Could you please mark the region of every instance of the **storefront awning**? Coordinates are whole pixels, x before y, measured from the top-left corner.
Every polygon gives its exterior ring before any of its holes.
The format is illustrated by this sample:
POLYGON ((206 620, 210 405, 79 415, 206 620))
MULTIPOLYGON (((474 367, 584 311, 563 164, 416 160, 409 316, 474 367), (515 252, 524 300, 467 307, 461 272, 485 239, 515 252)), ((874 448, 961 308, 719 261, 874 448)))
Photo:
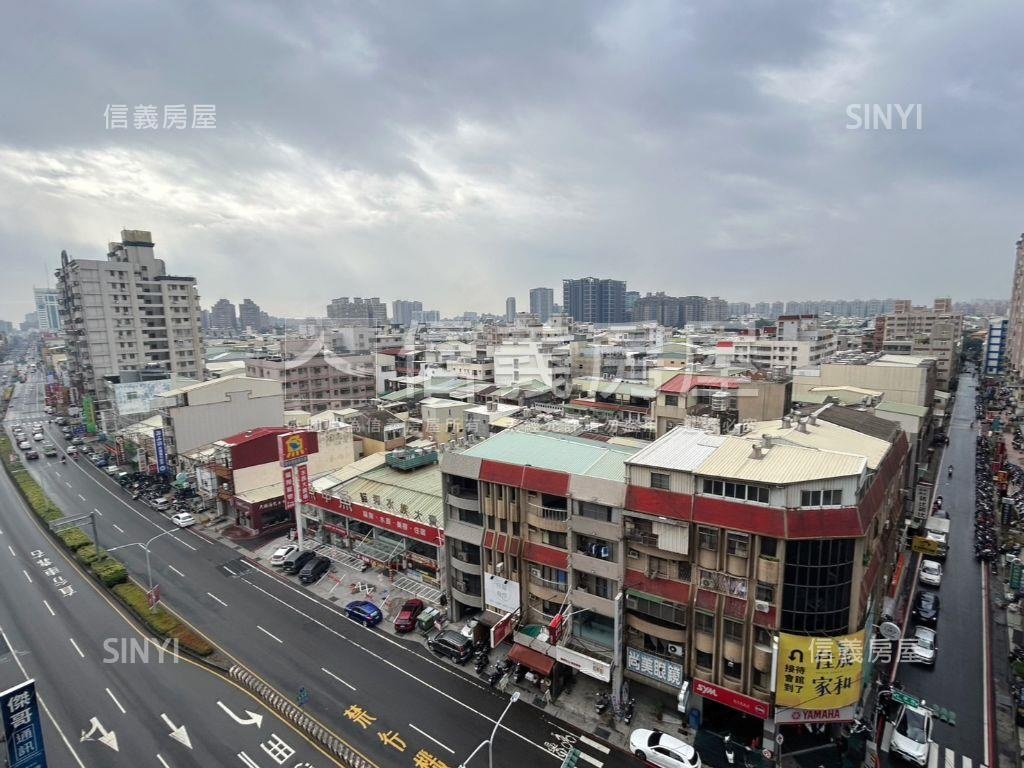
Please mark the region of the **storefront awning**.
POLYGON ((508 655, 508 658, 521 664, 528 669, 544 677, 550 677, 554 668, 556 661, 552 658, 519 644, 513 644, 512 648, 508 655))

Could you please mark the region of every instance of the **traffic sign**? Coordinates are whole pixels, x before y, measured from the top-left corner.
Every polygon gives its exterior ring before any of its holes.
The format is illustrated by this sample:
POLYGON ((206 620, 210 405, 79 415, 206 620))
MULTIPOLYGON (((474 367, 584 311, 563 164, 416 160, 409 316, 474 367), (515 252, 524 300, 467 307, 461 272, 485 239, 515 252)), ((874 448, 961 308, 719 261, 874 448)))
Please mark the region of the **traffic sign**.
POLYGON ((146 593, 148 605, 152 610, 160 600, 160 585, 156 584, 151 590, 146 593))
POLYGON ((784 741, 784 737, 782 733, 781 732, 775 735, 775 741, 778 745, 782 745, 784 741))
POLYGON ((928 555, 938 555, 940 552, 940 542, 923 536, 914 536, 912 542, 912 550, 918 553, 928 555))
POLYGON ((917 698, 900 690, 893 690, 891 695, 893 701, 903 704, 907 706, 916 707, 920 705, 920 699, 917 698))

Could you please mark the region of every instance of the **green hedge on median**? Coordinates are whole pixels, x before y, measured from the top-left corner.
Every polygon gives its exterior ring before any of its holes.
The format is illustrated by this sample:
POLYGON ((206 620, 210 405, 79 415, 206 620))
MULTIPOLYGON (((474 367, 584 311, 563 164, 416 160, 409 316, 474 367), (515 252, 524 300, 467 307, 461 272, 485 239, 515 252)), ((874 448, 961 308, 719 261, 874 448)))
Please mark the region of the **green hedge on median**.
POLYGON ((112 558, 104 556, 103 558, 95 561, 90 564, 90 568, 101 580, 108 588, 125 583, 128 578, 127 570, 120 562, 112 558))
POLYGON ((210 655, 214 650, 211 644, 185 625, 159 605, 152 612, 149 607, 146 592, 134 583, 128 582, 113 586, 113 592, 130 610, 157 634, 177 640, 179 646, 202 656, 210 655))
POLYGON ((59 532, 57 535, 64 543, 66 547, 74 552, 93 543, 89 537, 79 528, 71 528, 59 532))
POLYGON ((90 565, 96 561, 107 558, 106 552, 101 548, 98 549, 94 544, 90 543, 89 545, 79 548, 75 553, 76 558, 82 563, 86 565, 90 565))
POLYGON ((41 519, 47 523, 63 517, 62 513, 56 506, 51 503, 45 493, 28 472, 21 467, 21 461, 16 455, 12 458, 14 447, 6 435, 0 435, 0 457, 12 478, 19 487, 33 511, 41 519))

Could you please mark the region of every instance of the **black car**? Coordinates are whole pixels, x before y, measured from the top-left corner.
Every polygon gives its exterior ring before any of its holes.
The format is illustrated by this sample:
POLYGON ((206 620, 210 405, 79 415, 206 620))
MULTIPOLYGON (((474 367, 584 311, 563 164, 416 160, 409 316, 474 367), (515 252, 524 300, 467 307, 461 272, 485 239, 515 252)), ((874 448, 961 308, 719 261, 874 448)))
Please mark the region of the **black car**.
POLYGON ((940 605, 940 601, 937 593, 928 591, 921 591, 917 594, 912 611, 912 617, 916 623, 932 627, 936 627, 940 605))
POLYGON ((317 556, 312 550, 305 550, 295 554, 294 558, 290 556, 285 562, 282 569, 285 573, 293 575, 300 572, 304 568, 307 563, 317 556))
POLYGON ((305 584, 310 584, 316 582, 330 569, 331 561, 328 557, 318 556, 304 564, 299 574, 300 581, 305 584))
POLYGON ((448 657, 460 665, 466 663, 473 654, 473 643, 471 639, 454 630, 443 630, 428 640, 428 647, 437 654, 448 657))

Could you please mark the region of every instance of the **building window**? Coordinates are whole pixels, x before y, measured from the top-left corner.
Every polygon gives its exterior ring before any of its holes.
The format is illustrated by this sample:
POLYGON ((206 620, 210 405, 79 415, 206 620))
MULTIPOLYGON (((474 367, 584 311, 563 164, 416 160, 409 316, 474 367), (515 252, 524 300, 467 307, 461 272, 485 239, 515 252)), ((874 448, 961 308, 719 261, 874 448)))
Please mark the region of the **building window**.
POLYGON ((770 684, 770 672, 759 670, 754 668, 752 675, 752 683, 755 688, 762 691, 767 691, 770 684))
POLYGON ((757 581, 755 599, 769 603, 775 603, 775 585, 757 581))
POLYGON ((664 400, 665 407, 666 406, 674 407, 678 406, 678 395, 665 395, 664 400))
POLYGON ((744 635, 744 628, 742 623, 727 619, 724 622, 724 634, 727 639, 742 643, 744 635))
POLYGON ((755 632, 755 637, 754 641, 756 645, 767 648, 770 648, 772 644, 771 633, 763 627, 755 626, 754 630, 755 632))
POLYGON ((701 668, 709 670, 713 669, 714 658, 712 653, 702 651, 698 650, 696 653, 696 665, 701 668))
POLYGON ((747 534, 735 533, 727 533, 727 553, 732 556, 744 558, 748 557, 749 547, 749 537, 747 534))
POLYGON ((841 489, 801 491, 801 507, 841 506, 842 502, 842 493, 841 489))
POLYGON ((713 479, 705 477, 702 482, 702 492, 706 495, 714 495, 751 502, 767 504, 770 500, 770 491, 769 487, 713 479))
POLYGON ((677 561, 677 580, 688 582, 691 581, 691 563, 688 561, 677 561))
POLYGON ((648 558, 648 571, 652 577, 667 576, 669 572, 669 563, 665 559, 652 556, 648 558))
POLYGON ((555 532, 543 530, 541 538, 543 543, 549 546, 565 549, 566 547, 567 535, 566 533, 555 532))
POLYGON ((723 673, 726 677, 737 680, 742 680, 742 663, 725 658, 723 665, 723 673))
POLYGON ((626 595, 626 606, 629 610, 669 622, 678 626, 685 627, 687 623, 687 607, 675 603, 658 601, 630 594, 626 595))
POLYGON ((719 533, 717 529, 701 527, 698 530, 698 541, 700 549, 717 552, 719 548, 719 533))
POLYGON ((811 634, 835 635, 845 633, 849 624, 851 584, 853 574, 854 538, 788 541, 783 579, 782 611, 780 627, 783 631, 811 634))
POLYGON ((773 557, 777 557, 777 540, 773 538, 762 537, 760 541, 760 553, 762 556, 773 557))
POLYGON ((695 625, 696 631, 710 635, 714 634, 715 617, 713 615, 701 612, 695 612, 695 625))
POLYGON ((670 479, 670 475, 663 473, 651 472, 650 479, 650 487, 658 489, 669 489, 670 479))
POLYGON ((614 522, 612 508, 607 506, 588 502, 580 502, 576 510, 577 515, 602 522, 614 522))

